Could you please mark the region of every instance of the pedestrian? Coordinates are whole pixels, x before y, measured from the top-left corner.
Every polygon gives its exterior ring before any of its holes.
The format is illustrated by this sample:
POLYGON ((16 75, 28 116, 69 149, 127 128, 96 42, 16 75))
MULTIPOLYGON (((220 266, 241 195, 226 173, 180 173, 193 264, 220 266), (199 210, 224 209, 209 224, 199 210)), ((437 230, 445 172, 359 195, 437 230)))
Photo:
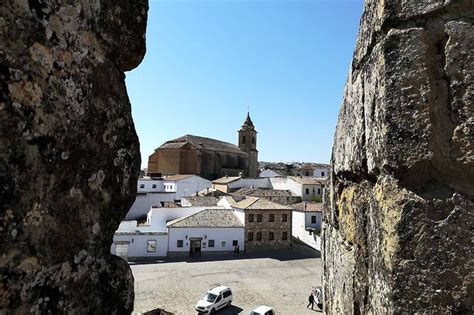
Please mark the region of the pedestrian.
POLYGON ((323 310, 323 296, 321 288, 318 287, 315 291, 315 299, 316 305, 317 305, 319 309, 323 310))
POLYGON ((241 253, 240 252, 240 247, 238 244, 236 247, 237 254, 241 253))
POLYGON ((315 299, 313 295, 314 294, 310 294, 308 300, 309 302, 307 306, 308 309, 311 304, 311 309, 313 310, 314 303, 315 299))

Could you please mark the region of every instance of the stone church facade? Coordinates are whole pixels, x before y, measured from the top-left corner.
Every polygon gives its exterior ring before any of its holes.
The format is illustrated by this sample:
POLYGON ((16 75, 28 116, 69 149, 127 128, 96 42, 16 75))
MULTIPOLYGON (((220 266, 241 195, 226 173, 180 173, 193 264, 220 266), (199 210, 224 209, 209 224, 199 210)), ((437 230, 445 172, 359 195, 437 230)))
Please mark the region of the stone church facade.
POLYGON ((191 135, 186 135, 166 142, 155 150, 155 152, 149 156, 148 163, 148 170, 149 174, 171 175, 178 174, 195 174, 210 180, 225 176, 237 176, 240 174, 247 177, 258 177, 258 169, 257 132, 248 113, 247 117, 239 132, 239 146, 230 143, 214 139, 191 135))

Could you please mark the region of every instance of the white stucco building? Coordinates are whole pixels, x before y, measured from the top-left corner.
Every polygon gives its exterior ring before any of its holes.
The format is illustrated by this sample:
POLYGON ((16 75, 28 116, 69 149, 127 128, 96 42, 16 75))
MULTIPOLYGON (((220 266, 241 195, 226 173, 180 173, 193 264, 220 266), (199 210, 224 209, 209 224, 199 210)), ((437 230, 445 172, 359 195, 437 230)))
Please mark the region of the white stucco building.
POLYGON ((171 255, 177 255, 190 256, 196 254, 219 253, 228 252, 233 253, 237 244, 242 252, 245 248, 244 239, 244 224, 235 216, 233 211, 222 207, 171 207, 150 208, 145 223, 140 225, 136 220, 130 221, 122 221, 114 236, 110 252, 129 260, 134 260, 165 257, 171 255))
POLYGON ((330 166, 331 165, 325 164, 316 164, 313 172, 313 176, 319 178, 326 178, 329 176, 330 166))
POLYGON ((303 202, 298 204, 292 205, 293 209, 292 214, 292 236, 296 238, 317 250, 321 250, 321 240, 320 235, 321 227, 321 223, 322 203, 313 203, 303 202))
POLYGON ((169 244, 168 255, 173 256, 179 255, 184 256, 202 255, 216 253, 233 253, 236 246, 239 246, 239 250, 243 252, 245 248, 244 237, 244 225, 235 215, 231 209, 207 209, 191 215, 168 222, 169 244))
POLYGON ((322 201, 323 192, 325 180, 320 179, 312 177, 303 177, 291 176, 293 177, 288 177, 289 181, 289 188, 292 192, 301 197, 303 201, 310 201, 315 198, 320 198, 320 201, 322 201))
POLYGON ((324 178, 317 178, 310 176, 290 176, 280 177, 241 178, 237 177, 223 177, 212 182, 214 188, 226 193, 231 193, 240 188, 254 188, 269 189, 285 191, 290 191, 295 196, 301 197, 303 201, 310 201, 316 197, 321 198, 322 200, 324 186, 326 179, 324 178))
POLYGON ((112 245, 111 246, 111 253, 121 257, 126 260, 140 258, 153 258, 164 257, 167 255, 168 247, 168 232, 150 232, 144 231, 137 225, 137 221, 122 221, 114 236, 112 245))
POLYGON ((151 207, 161 207, 164 202, 177 202, 181 201, 181 198, 188 196, 196 196, 199 191, 209 189, 212 185, 210 181, 196 175, 188 174, 190 175, 176 175, 159 178, 139 178, 137 186, 137 196, 125 218, 127 220, 133 220, 143 218, 148 212, 151 207))

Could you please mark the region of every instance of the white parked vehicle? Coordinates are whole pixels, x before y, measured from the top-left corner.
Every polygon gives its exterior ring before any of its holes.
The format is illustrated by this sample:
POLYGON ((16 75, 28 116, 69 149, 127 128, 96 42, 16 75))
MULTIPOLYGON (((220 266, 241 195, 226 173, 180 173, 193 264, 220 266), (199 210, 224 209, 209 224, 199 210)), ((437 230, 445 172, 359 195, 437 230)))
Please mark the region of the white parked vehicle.
POLYGON ((275 310, 271 307, 263 305, 258 307, 249 313, 251 314, 249 315, 276 315, 276 314, 275 310))
POLYGON ((196 312, 207 314, 214 314, 216 311, 230 306, 232 302, 232 293, 229 287, 222 286, 218 286, 213 288, 207 292, 203 298, 199 300, 195 308, 196 312))

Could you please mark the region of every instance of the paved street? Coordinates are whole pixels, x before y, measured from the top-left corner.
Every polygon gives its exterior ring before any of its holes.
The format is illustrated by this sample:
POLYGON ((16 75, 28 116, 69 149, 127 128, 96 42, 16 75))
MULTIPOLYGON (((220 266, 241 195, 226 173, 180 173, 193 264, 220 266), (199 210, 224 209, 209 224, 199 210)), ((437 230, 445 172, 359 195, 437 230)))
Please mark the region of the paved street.
POLYGON ((321 285, 322 266, 319 254, 311 249, 304 247, 299 247, 283 252, 261 253, 257 255, 248 255, 237 258, 229 257, 222 257, 224 260, 202 258, 183 262, 164 261, 145 264, 135 264, 131 266, 135 279, 135 312, 139 313, 161 308, 174 314, 196 314, 194 307, 199 298, 203 296, 206 290, 217 284, 229 286, 233 292, 233 307, 216 313, 220 315, 229 314, 247 314, 254 308, 262 304, 273 306, 278 314, 319 314, 319 312, 306 309, 308 296, 313 285, 321 285))

